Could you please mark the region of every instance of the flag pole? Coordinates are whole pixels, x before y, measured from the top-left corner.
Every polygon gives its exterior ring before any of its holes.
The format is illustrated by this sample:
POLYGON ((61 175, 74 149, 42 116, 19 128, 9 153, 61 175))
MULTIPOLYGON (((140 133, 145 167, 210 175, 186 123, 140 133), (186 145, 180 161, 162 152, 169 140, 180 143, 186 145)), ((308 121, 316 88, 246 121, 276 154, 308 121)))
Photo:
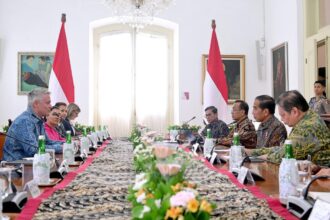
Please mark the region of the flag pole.
POLYGON ((216 23, 214 19, 212 19, 212 24, 211 25, 212 29, 215 29, 216 27, 216 23))
POLYGON ((61 17, 61 27, 60 32, 58 38, 54 59, 52 71, 50 75, 49 84, 49 90, 51 93, 51 99, 54 103, 58 102, 62 102, 71 103, 75 101, 74 88, 74 83, 72 73, 68 48, 66 35, 65 30, 66 14, 62 12, 61 17))
POLYGON ((66 14, 64 13, 62 13, 61 18, 61 22, 64 23, 66 22, 66 14))

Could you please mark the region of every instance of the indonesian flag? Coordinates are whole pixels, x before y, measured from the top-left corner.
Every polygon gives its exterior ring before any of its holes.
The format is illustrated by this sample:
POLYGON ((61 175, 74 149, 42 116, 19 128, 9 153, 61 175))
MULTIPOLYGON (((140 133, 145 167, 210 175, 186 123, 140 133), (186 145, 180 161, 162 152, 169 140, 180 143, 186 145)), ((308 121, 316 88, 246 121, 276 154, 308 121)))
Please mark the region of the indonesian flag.
POLYGON ((70 103, 74 102, 74 85, 71 68, 69 55, 67 42, 65 30, 65 14, 62 14, 62 24, 57 44, 54 60, 52 74, 51 72, 49 83, 49 90, 51 93, 51 100, 54 105, 57 102, 63 102, 70 103))
POLYGON ((212 24, 213 31, 212 34, 211 43, 209 53, 207 65, 207 69, 203 89, 203 98, 204 102, 203 105, 204 109, 209 106, 215 106, 218 110, 218 117, 223 120, 225 120, 227 115, 228 90, 227 87, 226 78, 223 65, 219 47, 215 30, 215 22, 213 19, 212 24))

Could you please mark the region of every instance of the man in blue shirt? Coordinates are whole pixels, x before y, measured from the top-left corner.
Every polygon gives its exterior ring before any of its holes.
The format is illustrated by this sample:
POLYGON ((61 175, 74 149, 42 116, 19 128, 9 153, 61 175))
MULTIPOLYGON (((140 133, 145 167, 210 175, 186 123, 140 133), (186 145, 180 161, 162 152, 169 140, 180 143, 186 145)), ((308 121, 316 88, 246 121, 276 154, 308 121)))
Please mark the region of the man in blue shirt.
POLYGON ((57 141, 53 141, 49 139, 45 133, 45 131, 42 118, 48 115, 50 111, 51 107, 50 92, 45 89, 33 89, 28 95, 28 106, 26 111, 25 111, 15 119, 13 123, 10 127, 8 131, 3 150, 4 154, 3 160, 10 161, 19 160, 25 157, 33 157, 38 151, 38 135, 45 135, 46 139, 46 149, 55 149, 56 153, 62 153, 62 143, 57 141))

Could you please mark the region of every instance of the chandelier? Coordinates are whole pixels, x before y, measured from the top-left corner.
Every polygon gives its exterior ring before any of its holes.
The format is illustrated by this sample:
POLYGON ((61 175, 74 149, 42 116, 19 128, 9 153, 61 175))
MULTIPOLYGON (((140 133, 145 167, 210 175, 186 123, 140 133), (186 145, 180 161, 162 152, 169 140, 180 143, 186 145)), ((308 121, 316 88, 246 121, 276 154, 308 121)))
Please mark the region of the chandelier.
POLYGON ((147 25, 152 23, 153 17, 163 10, 169 7, 169 5, 175 0, 103 0, 104 3, 122 23, 128 24, 132 27, 139 29, 143 28, 147 25))

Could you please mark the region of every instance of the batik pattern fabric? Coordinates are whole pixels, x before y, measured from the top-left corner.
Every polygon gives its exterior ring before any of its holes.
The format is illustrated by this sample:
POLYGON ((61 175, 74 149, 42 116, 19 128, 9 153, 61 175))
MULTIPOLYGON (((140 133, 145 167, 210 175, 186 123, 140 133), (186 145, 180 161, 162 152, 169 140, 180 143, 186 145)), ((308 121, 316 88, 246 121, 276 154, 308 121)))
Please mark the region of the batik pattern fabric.
MULTIPOLYGON (((323 121, 318 114, 311 110, 308 110, 304 116, 293 128, 288 138, 288 139, 293 141, 293 150, 294 158, 300 160, 307 159, 307 155, 311 155, 312 162, 318 165, 323 166, 330 166, 330 132, 323 121)), ((270 148, 262 148, 252 151, 252 155, 256 156, 268 154, 267 159, 272 162, 276 163, 280 163, 282 158, 285 156, 285 147, 274 147, 270 148)))
POLYGON ((285 127, 283 123, 281 123, 273 114, 266 122, 262 122, 259 126, 257 132, 257 148, 268 147, 279 146, 284 143, 287 137, 287 132, 285 127))
POLYGON ((230 131, 229 135, 226 137, 217 139, 217 144, 227 146, 231 146, 232 144, 234 132, 238 132, 241 145, 245 147, 246 148, 256 148, 257 140, 257 136, 255 128, 252 122, 248 117, 245 117, 237 122, 236 123, 236 127, 230 131))
POLYGON ((205 126, 205 127, 202 132, 202 136, 206 137, 207 133, 207 129, 211 129, 211 132, 212 138, 217 138, 226 137, 229 133, 229 129, 225 122, 221 121, 223 120, 218 120, 216 121, 211 123, 205 126))
MULTIPOLYGON (((98 219, 121 220, 132 219, 132 206, 127 199, 127 195, 134 182, 136 174, 133 165, 133 148, 131 143, 115 140, 112 144, 105 148, 101 154, 93 160, 92 164, 83 172, 78 174, 75 179, 64 188, 56 191, 48 199, 43 199, 33 219, 37 220, 58 219, 98 219)), ((216 172, 212 169, 208 168, 204 163, 198 160, 191 160, 186 170, 185 175, 187 181, 197 184, 198 186, 197 190, 199 195, 216 205, 211 215, 211 219, 271 219, 278 220, 283 219, 270 208, 266 200, 267 199, 257 198, 246 188, 237 187, 227 175, 216 172)))

